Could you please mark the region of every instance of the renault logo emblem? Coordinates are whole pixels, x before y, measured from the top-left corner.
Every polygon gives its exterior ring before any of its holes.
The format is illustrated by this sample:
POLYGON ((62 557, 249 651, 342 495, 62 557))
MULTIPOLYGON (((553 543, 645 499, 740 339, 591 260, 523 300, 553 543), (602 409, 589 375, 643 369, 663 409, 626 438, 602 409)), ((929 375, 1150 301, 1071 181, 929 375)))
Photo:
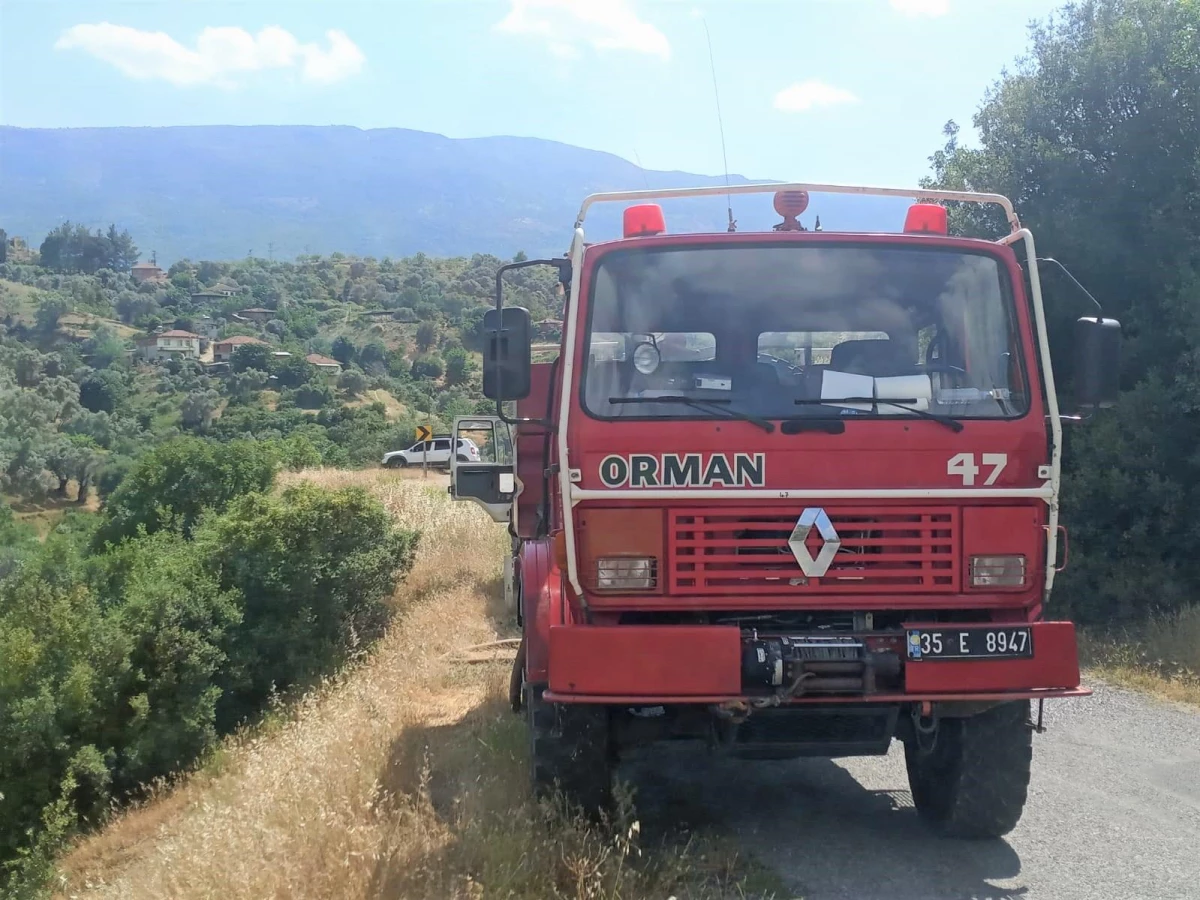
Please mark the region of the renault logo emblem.
POLYGON ((798 564, 806 577, 819 578, 826 574, 840 548, 841 541, 826 512, 821 508, 805 508, 801 514, 787 543, 798 564), (811 556, 805 542, 814 526, 824 543, 815 559, 811 556))

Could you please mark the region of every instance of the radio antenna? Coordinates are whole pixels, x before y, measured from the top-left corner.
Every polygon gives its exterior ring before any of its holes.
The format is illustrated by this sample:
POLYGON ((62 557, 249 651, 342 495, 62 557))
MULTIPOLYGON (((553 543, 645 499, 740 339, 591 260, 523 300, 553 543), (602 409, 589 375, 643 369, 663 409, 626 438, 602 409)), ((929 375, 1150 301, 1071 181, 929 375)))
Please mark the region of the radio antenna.
MULTIPOLYGON (((726 189, 730 187, 728 162, 719 95, 715 64, 712 48, 711 38, 706 19, 701 18, 704 27, 710 60, 719 130, 722 150, 726 189)), ((736 222, 733 217, 731 194, 727 192, 728 232, 736 232, 736 222)))
POLYGON ((649 190, 648 178, 647 177, 646 172, 640 160, 640 157, 635 147, 634 150, 634 155, 638 166, 641 171, 642 176, 645 188, 649 190))

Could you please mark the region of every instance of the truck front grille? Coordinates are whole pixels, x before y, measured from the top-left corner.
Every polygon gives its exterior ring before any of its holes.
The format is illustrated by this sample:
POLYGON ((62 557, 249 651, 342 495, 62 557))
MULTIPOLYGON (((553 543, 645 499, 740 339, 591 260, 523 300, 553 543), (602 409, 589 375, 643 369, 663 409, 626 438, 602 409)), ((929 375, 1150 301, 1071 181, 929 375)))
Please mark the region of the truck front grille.
MULTIPOLYGON (((955 507, 882 508, 824 507, 842 544, 827 572, 822 577, 806 578, 788 544, 803 508, 790 508, 786 511, 747 508, 675 509, 668 512, 670 590, 677 593, 709 594, 736 592, 762 594, 930 593, 958 592, 960 578, 958 561, 959 513, 955 507)), ((805 545, 815 559, 824 541, 814 527, 805 545)))

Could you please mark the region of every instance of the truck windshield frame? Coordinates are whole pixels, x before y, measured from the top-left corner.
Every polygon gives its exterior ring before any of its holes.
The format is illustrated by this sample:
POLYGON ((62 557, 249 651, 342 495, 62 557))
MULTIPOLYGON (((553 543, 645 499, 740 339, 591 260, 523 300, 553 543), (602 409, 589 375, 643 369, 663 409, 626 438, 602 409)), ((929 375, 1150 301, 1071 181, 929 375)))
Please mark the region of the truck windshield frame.
POLYGON ((1016 292, 1004 254, 984 247, 904 242, 823 239, 810 242, 665 243, 608 249, 590 267, 578 392, 579 405, 587 417, 603 421, 678 421, 719 419, 722 413, 668 400, 652 403, 654 395, 718 403, 735 412, 775 421, 799 417, 913 420, 920 414, 886 402, 899 397, 940 418, 995 421, 1023 419, 1034 409, 1027 342, 1019 327, 1016 292))

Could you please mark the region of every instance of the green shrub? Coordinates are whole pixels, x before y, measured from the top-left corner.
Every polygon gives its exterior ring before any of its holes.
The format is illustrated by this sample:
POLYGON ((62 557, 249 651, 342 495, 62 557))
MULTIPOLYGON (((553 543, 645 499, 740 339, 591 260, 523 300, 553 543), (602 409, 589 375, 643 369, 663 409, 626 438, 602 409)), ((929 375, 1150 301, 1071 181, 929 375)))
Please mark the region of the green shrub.
POLYGON ((69 800, 81 816, 94 819, 102 813, 109 797, 110 775, 106 761, 111 752, 111 718, 121 680, 126 670, 130 641, 114 621, 106 617, 95 595, 82 583, 66 577, 43 578, 44 566, 29 564, 0 586, 0 739, 0 783, 4 799, 0 803, 0 859, 8 858, 25 840, 25 830, 39 820, 42 810, 59 799, 64 778, 70 773, 76 778, 69 800))
POLYGON ((165 443, 142 455, 105 504, 103 514, 105 520, 97 535, 98 542, 115 542, 134 536, 142 526, 149 533, 156 531, 167 521, 176 520, 186 535, 191 532, 203 510, 222 510, 233 498, 249 492, 266 490, 272 482, 280 462, 271 446, 253 441, 237 440, 221 445, 194 438, 180 438, 165 443))
MULTIPOLYGON (((76 823, 97 824, 113 800, 121 801, 141 785, 188 766, 230 728, 259 712, 272 691, 302 685, 336 668, 382 632, 396 578, 411 567, 418 535, 396 529, 382 504, 360 488, 327 491, 305 482, 278 495, 254 493, 234 498, 224 513, 201 516, 191 538, 168 517, 153 534, 143 529, 118 544, 97 544, 88 516, 68 515, 43 544, 33 547, 0 585, 0 861, 10 860, 9 891, 41 883, 55 849, 76 823)), ((165 484, 162 473, 141 472, 146 484, 165 484)), ((241 449, 216 444, 218 451, 237 457, 241 449)))
POLYGON ((119 702, 113 727, 122 735, 114 763, 114 788, 125 791, 180 768, 210 747, 216 739, 216 706, 221 692, 215 680, 226 659, 225 648, 241 618, 240 599, 235 590, 220 590, 216 577, 197 547, 172 530, 124 542, 98 560, 98 592, 120 632, 130 639, 128 660, 118 684, 119 702))
POLYGON ((237 590, 241 595, 243 622, 231 636, 229 665, 221 682, 226 689, 223 724, 229 725, 257 710, 273 691, 291 687, 339 665, 355 650, 379 634, 387 618, 386 598, 393 592, 396 577, 410 569, 417 535, 396 529, 383 505, 360 488, 328 491, 303 483, 277 496, 253 494, 234 501, 225 514, 204 524, 195 535, 211 570, 217 573, 222 590, 237 590))

